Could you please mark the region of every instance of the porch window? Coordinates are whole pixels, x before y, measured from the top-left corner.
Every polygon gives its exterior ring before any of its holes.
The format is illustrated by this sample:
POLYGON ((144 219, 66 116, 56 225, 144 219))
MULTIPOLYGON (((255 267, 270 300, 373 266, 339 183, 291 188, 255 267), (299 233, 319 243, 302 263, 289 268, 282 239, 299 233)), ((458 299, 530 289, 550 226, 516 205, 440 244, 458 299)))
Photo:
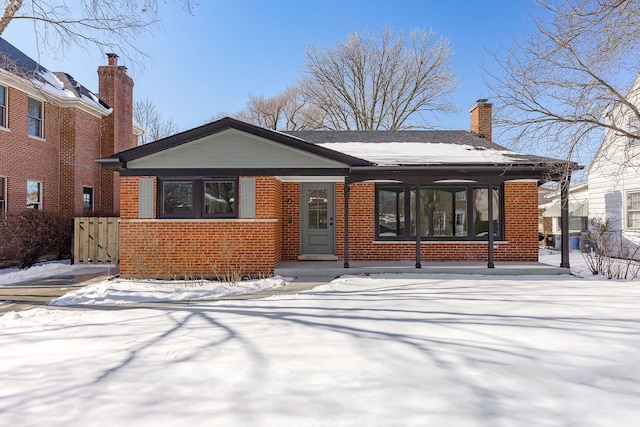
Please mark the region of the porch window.
POLYGON ((229 218, 236 217, 236 195, 237 181, 206 179, 167 179, 160 180, 158 200, 158 210, 160 218, 229 218))
MULTIPOLYGON (((467 237, 466 213, 467 209, 466 187, 421 187, 420 198, 420 224, 421 236, 426 237, 467 237)), ((408 215, 413 216, 415 211, 415 186, 411 186, 411 211, 408 215)), ((411 236, 415 236, 416 232, 415 221, 411 220, 411 236)))
POLYGON ((631 192, 627 193, 626 214, 626 228, 633 230, 640 230, 640 191, 636 192, 631 192))
POLYGON ((405 235, 405 191, 404 187, 379 187, 377 193, 378 201, 377 205, 378 209, 378 220, 377 235, 380 237, 399 237, 405 235))
MULTIPOLYGON (((487 236, 489 230, 488 213, 489 199, 488 188, 473 188, 473 228, 474 236, 478 237, 487 236)), ((500 193, 498 188, 494 187, 491 195, 492 211, 494 237, 498 237, 500 234, 502 213, 500 199, 500 193)))
MULTIPOLYGON (((488 188, 475 188, 470 185, 452 186, 420 186, 420 199, 419 220, 421 239, 426 240, 452 239, 477 240, 486 240, 488 232, 488 188)), ((381 240, 414 240, 416 235, 416 186, 407 184, 379 184, 376 191, 377 203, 377 222, 376 237, 381 240)), ((494 226, 494 235, 499 238, 502 234, 502 215, 500 191, 496 186, 492 193, 494 226)))

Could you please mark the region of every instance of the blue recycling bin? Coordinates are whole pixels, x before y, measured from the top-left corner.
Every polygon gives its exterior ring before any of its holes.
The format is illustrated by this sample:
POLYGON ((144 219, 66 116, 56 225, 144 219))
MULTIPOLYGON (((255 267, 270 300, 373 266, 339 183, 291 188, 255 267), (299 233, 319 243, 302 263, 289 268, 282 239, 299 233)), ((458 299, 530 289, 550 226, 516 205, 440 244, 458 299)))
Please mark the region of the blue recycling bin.
POLYGON ((578 236, 570 236, 569 239, 569 246, 570 250, 578 250, 579 248, 580 237, 578 236))

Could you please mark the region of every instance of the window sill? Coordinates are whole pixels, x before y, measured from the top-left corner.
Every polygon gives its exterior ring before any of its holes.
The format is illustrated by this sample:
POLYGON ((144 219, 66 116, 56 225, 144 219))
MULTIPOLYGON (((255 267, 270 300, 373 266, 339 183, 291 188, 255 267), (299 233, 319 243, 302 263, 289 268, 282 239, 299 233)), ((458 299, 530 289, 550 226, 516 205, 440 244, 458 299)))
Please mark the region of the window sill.
POLYGON ((37 136, 29 135, 28 134, 28 138, 34 140, 42 142, 46 142, 46 139, 37 136))
POLYGON ((9 132, 10 132, 10 128, 2 126, 0 126, 0 131, 9 132))
MULTIPOLYGON (((487 245, 489 241, 485 240, 422 240, 421 244, 431 245, 442 244, 474 244, 487 245)), ((416 241, 414 240, 374 240, 373 243, 376 244, 406 244, 415 245, 416 241)), ((505 240, 494 240, 493 243, 496 244, 508 244, 509 242, 505 240)))
POLYGON ((122 219, 121 217, 120 222, 169 222, 192 223, 264 223, 279 222, 279 220, 267 218, 263 219, 243 218, 178 218, 138 218, 122 219))

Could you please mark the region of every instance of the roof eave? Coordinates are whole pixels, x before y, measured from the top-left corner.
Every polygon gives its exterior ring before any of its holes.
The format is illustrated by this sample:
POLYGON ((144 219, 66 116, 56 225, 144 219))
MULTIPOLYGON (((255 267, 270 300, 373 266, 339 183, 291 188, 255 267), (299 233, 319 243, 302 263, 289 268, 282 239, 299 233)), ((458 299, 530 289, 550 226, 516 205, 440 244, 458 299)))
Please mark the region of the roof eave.
POLYGON ((351 166, 369 166, 374 164, 365 160, 313 144, 292 136, 279 132, 266 129, 228 117, 168 137, 154 142, 117 153, 111 157, 117 157, 124 162, 134 160, 215 134, 228 129, 234 129, 277 142, 351 166))

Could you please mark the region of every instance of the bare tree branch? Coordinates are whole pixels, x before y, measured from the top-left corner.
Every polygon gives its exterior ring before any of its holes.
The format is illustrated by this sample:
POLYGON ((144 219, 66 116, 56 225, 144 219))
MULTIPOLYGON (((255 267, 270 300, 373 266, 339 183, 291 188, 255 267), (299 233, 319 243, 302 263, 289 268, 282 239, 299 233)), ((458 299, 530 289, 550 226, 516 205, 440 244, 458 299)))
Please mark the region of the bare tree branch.
POLYGON ((454 111, 450 96, 456 88, 456 79, 449 66, 449 60, 453 54, 447 41, 443 39, 434 40, 432 33, 422 30, 413 30, 407 38, 386 26, 378 38, 368 34, 353 33, 342 43, 333 49, 319 49, 311 45, 307 48, 306 74, 302 89, 310 106, 321 113, 322 122, 316 125, 321 128, 353 130, 393 130, 430 127, 422 114, 437 111, 454 111))
POLYGON ((238 113, 236 117, 241 120, 266 128, 276 130, 287 130, 291 131, 300 130, 309 130, 316 129, 317 117, 317 113, 308 104, 300 87, 293 86, 288 88, 282 93, 270 98, 266 98, 263 96, 251 96, 245 109, 238 113))
MULTIPOLYGON (((576 160, 581 156, 586 161, 602 143, 604 134, 608 132, 620 137, 640 139, 639 128, 628 123, 640 123, 638 91, 640 86, 636 80, 640 66, 640 3, 636 0, 536 0, 543 18, 536 20, 536 33, 525 40, 494 54, 500 68, 499 73, 488 73, 497 106, 495 121, 502 134, 507 134, 520 146, 539 148, 542 144, 554 155, 576 160)), ((600 152, 605 156, 607 147, 603 147, 600 152)))
POLYGON ((135 102, 133 108, 133 118, 135 123, 143 128, 145 132, 140 138, 140 144, 144 144, 158 140, 174 134, 178 132, 178 127, 171 118, 164 118, 159 112, 154 104, 148 98, 144 100, 135 102))
MULTIPOLYGON (((104 53, 108 51, 116 51, 131 64, 139 64, 146 55, 137 46, 136 41, 141 34, 149 33, 159 21, 158 12, 160 5, 167 2, 160 0, 112 0, 108 1, 96 0, 5 0, 6 6, 0 21, 0 37, 11 21, 26 20, 33 22, 34 30, 39 45, 55 50, 63 51, 73 45, 83 48, 97 48, 104 53)), ((182 4, 186 11, 192 12, 195 4, 195 0, 173 0, 182 4)))

